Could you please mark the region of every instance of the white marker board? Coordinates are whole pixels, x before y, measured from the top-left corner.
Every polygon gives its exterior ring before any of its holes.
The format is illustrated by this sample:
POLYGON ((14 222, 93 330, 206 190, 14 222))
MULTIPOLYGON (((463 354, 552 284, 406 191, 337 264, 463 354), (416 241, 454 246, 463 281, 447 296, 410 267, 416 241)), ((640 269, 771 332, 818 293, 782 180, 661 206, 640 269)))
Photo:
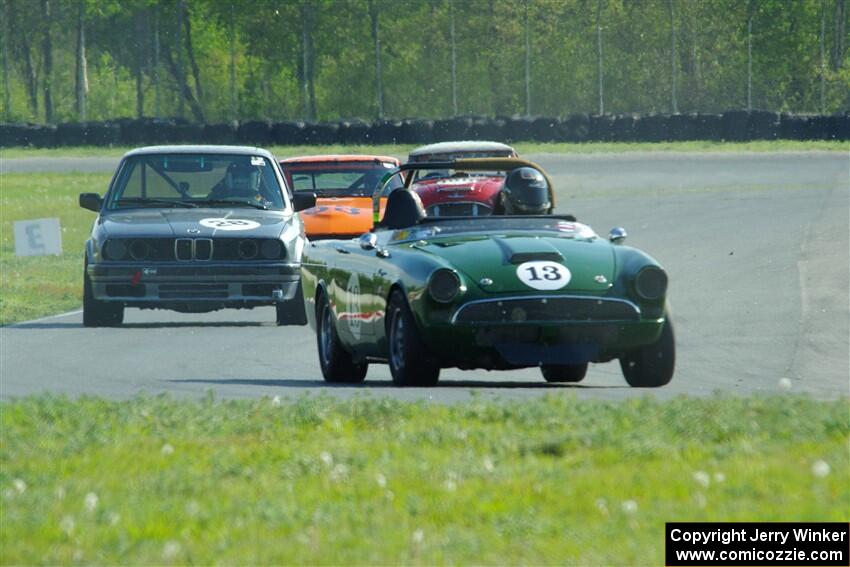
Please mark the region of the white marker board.
POLYGON ((62 255, 61 231, 59 218, 45 218, 30 220, 18 221, 14 222, 14 229, 15 251, 16 256, 58 255, 62 255))

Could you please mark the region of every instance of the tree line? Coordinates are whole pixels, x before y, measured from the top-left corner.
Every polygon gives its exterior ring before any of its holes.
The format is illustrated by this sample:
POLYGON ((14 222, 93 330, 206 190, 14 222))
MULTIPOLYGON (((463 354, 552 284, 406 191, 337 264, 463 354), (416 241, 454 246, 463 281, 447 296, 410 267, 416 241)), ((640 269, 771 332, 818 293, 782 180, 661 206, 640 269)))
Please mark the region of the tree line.
POLYGON ((62 122, 134 117, 182 117, 201 123, 251 119, 328 121, 344 118, 432 118, 463 115, 537 115, 718 112, 731 109, 762 109, 784 112, 838 113, 850 111, 850 62, 847 0, 0 0, 2 23, 2 117, 4 121, 62 122))

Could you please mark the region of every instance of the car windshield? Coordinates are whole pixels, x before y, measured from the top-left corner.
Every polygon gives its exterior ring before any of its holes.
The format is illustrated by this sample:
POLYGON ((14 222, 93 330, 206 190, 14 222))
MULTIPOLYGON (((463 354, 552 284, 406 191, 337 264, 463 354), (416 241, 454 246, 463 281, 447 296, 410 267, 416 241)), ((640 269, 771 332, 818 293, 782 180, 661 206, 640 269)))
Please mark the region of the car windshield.
POLYGON ((107 199, 107 209, 114 209, 148 207, 247 207, 263 209, 283 209, 285 204, 280 185, 271 160, 260 156, 244 155, 174 153, 131 156, 124 161, 119 174, 107 199))
MULTIPOLYGON (((492 151, 459 151, 443 153, 438 153, 421 156, 412 157, 408 162, 415 163, 444 162, 463 159, 480 158, 497 158, 512 157, 517 154, 509 151, 499 150, 492 151)), ((412 182, 415 183, 422 180, 446 178, 456 176, 461 172, 454 170, 414 170, 412 182)), ((496 172, 474 171, 462 174, 467 177, 490 176, 504 176, 504 172, 496 172)))
POLYGON ((597 238, 596 234, 589 226, 576 222, 569 217, 549 216, 484 216, 459 218, 445 217, 428 219, 412 227, 394 231, 389 239, 394 242, 402 242, 414 240, 420 240, 465 233, 507 233, 516 231, 531 232, 535 231, 550 232, 557 236, 586 240, 597 238))
POLYGON ((333 162, 325 163, 315 162, 300 164, 283 164, 284 174, 294 191, 316 192, 317 197, 371 197, 377 188, 381 186, 382 181, 388 173, 395 169, 396 165, 390 162, 375 162, 371 161, 362 163, 350 162, 333 162))
POLYGON ((449 170, 426 170, 414 170, 412 184, 428 181, 453 178, 457 178, 461 179, 466 178, 501 177, 505 177, 505 172, 493 171, 471 171, 449 170))

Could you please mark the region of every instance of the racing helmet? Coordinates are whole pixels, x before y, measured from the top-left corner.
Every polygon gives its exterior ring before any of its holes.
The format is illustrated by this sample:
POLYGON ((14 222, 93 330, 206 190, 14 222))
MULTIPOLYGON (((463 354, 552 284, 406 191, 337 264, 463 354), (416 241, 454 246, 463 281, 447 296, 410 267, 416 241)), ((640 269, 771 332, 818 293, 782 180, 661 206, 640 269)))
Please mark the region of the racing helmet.
POLYGON ((260 173, 258 168, 245 163, 233 162, 228 166, 225 178, 225 185, 229 194, 235 197, 254 197, 259 193, 260 179, 260 173))
POLYGON ((547 214, 552 206, 550 198, 550 188, 546 179, 540 171, 530 167, 520 167, 510 172, 506 177, 500 198, 502 207, 505 215, 532 215, 547 214))

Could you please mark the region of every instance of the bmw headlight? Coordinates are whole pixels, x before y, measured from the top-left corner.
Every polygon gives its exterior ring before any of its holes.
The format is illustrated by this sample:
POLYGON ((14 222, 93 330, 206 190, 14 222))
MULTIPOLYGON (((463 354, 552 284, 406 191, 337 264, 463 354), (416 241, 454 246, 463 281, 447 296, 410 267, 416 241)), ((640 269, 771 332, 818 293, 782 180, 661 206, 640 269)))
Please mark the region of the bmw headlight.
POLYGON ((281 242, 278 240, 268 239, 262 243, 260 252, 263 258, 271 260, 272 259, 276 259, 280 257, 282 246, 281 242))
POLYGON ((145 240, 133 240, 130 245, 129 250, 131 258, 135 260, 142 260, 147 259, 150 254, 151 250, 150 244, 145 240))
POLYGON ((238 245, 238 253, 240 258, 244 260, 252 260, 256 258, 259 252, 259 248, 255 240, 251 239, 242 239, 238 245))
POLYGON ((110 260, 123 260, 127 252, 127 247, 125 241, 118 239, 109 239, 106 243, 104 247, 105 256, 110 260))
POLYGON ((640 270, 637 275, 634 282, 635 291, 640 298, 651 301, 660 299, 666 292, 668 281, 667 274, 660 268, 656 266, 647 266, 640 270))
POLYGON ((450 303, 464 290, 459 277, 455 272, 449 269, 439 269, 431 274, 428 284, 428 291, 432 299, 439 303, 450 303))

